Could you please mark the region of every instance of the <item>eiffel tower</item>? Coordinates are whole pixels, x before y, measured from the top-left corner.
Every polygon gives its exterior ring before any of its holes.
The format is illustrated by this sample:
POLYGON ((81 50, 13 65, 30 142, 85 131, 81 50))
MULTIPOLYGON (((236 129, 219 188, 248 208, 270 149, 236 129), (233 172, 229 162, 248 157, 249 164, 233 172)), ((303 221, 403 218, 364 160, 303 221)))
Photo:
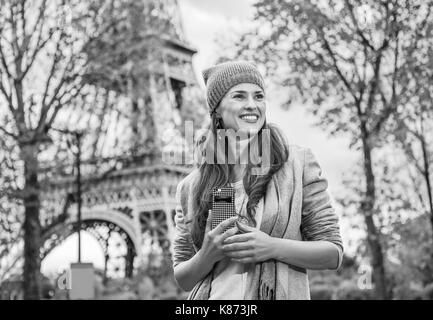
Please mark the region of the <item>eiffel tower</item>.
MULTIPOLYGON (((192 94, 201 94, 192 64, 192 58, 197 51, 186 41, 181 22, 177 0, 143 0, 152 6, 149 14, 166 22, 164 32, 155 38, 159 60, 157 66, 150 70, 148 79, 137 84, 146 84, 137 91, 145 93, 136 95, 128 91, 118 91, 131 99, 134 112, 131 117, 131 147, 135 148, 134 159, 116 159, 119 168, 102 176, 93 174, 95 165, 94 161, 83 161, 82 166, 84 188, 82 195, 82 221, 80 229, 88 232, 95 237, 100 244, 105 256, 105 273, 131 277, 138 266, 144 262, 150 247, 158 247, 165 255, 170 255, 170 242, 174 233, 175 194, 178 183, 191 169, 182 165, 168 165, 161 160, 161 140, 164 133, 169 128, 179 128, 189 112, 182 109, 192 94), (112 257, 110 251, 110 240, 115 234, 126 249, 120 257, 112 257), (138 128, 139 123, 143 124, 144 131, 138 128)), ((45 212, 51 212, 55 214, 45 214, 42 220, 43 225, 55 225, 44 233, 44 243, 41 253, 42 260, 56 247, 77 231, 77 209, 72 197, 76 190, 75 177, 71 175, 50 180, 45 186, 41 202, 45 212)), ((97 164, 101 168, 114 159, 100 159, 97 164)), ((114 86, 93 82, 97 86, 105 86, 109 90, 116 90, 114 86)), ((201 104, 196 109, 205 108, 205 104, 201 104)))

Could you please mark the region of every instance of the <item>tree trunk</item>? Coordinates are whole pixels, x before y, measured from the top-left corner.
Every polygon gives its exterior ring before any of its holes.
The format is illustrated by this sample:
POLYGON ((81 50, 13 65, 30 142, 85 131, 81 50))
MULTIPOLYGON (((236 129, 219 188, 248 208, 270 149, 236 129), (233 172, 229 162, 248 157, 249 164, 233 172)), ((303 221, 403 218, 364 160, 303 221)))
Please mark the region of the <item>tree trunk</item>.
POLYGON ((364 216, 367 229, 367 241, 371 251, 373 272, 373 281, 375 285, 376 298, 381 300, 389 298, 386 286, 385 270, 384 265, 383 253, 378 230, 373 218, 375 207, 376 196, 375 195, 375 178, 372 165, 371 154, 372 152, 365 124, 364 122, 361 127, 363 152, 364 156, 364 166, 366 182, 366 190, 365 199, 361 206, 364 216))
POLYGON ((41 226, 39 218, 40 202, 39 195, 38 172, 37 145, 26 144, 21 146, 21 158, 24 162, 24 171, 25 179, 23 203, 25 210, 25 216, 23 228, 24 232, 24 261, 23 280, 24 300, 30 300, 41 299, 42 294, 41 289, 41 275, 40 271, 41 261, 40 255, 41 239, 41 226))
POLYGON ((423 162, 424 170, 423 174, 426 184, 427 191, 429 204, 430 214, 430 220, 432 229, 433 231, 433 201, 432 188, 430 178, 430 166, 427 148, 424 136, 422 136, 420 140, 422 149, 423 157, 423 162))

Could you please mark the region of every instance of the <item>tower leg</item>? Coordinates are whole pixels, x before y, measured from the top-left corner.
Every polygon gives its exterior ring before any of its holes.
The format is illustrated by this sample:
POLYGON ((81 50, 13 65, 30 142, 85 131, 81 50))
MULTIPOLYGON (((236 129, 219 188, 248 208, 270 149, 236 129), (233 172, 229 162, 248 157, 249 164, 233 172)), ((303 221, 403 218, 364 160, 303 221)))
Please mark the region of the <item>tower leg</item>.
POLYGON ((128 278, 133 278, 134 264, 135 253, 133 247, 130 245, 128 245, 127 248, 127 252, 125 258, 125 277, 128 278))

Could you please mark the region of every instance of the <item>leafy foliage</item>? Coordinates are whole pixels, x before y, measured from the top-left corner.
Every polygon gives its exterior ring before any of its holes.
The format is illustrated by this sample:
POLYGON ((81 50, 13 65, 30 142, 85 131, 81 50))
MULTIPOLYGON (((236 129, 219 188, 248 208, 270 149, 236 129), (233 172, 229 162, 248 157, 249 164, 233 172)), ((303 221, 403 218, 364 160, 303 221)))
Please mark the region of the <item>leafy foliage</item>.
MULTIPOLYGON (((399 142, 413 151, 413 141, 427 141, 426 110, 431 110, 430 88, 431 68, 431 47, 433 36, 433 2, 392 0, 382 1, 365 0, 361 1, 346 0, 306 1, 259 0, 255 4, 255 29, 241 36, 240 41, 232 46, 235 50, 232 56, 252 60, 265 67, 267 74, 287 93, 285 107, 295 103, 307 104, 316 119, 316 124, 331 135, 346 135, 351 139, 350 146, 362 152, 363 160, 355 170, 350 186, 340 198, 346 215, 365 233, 365 241, 359 242, 359 255, 371 255, 375 280, 380 286, 376 294, 384 299, 387 295, 384 264, 388 250, 387 237, 393 233, 392 224, 400 221, 404 215, 417 213, 424 204, 419 203, 417 193, 411 184, 411 173, 404 172, 403 180, 396 177, 405 170, 390 160, 396 131, 400 135, 399 142), (414 124, 417 128, 424 118, 424 130, 414 130, 414 124), (410 187, 412 192, 406 192, 406 187, 410 187)), ((419 173, 426 175, 426 166, 421 167, 421 158, 415 156, 419 173)))

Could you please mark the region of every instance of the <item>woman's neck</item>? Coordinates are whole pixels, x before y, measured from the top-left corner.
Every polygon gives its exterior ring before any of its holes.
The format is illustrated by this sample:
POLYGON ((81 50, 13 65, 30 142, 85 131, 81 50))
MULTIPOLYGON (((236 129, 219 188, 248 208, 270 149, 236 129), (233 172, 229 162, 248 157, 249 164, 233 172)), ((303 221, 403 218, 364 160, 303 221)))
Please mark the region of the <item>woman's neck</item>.
POLYGON ((248 137, 250 138, 239 140, 237 138, 235 142, 228 140, 228 148, 231 149, 233 155, 235 155, 235 162, 232 166, 232 169, 230 174, 230 178, 231 182, 236 182, 242 179, 243 175, 244 176, 248 161, 248 146, 254 137, 248 137))
POLYGON ((245 173, 246 167, 246 165, 244 164, 234 164, 231 171, 230 176, 230 182, 236 182, 241 181, 245 173))
POLYGON ((235 164, 246 164, 248 160, 248 146, 251 140, 251 138, 247 138, 249 139, 244 139, 240 140, 236 139, 236 141, 232 141, 228 138, 228 147, 231 151, 234 156, 235 154, 235 164))

